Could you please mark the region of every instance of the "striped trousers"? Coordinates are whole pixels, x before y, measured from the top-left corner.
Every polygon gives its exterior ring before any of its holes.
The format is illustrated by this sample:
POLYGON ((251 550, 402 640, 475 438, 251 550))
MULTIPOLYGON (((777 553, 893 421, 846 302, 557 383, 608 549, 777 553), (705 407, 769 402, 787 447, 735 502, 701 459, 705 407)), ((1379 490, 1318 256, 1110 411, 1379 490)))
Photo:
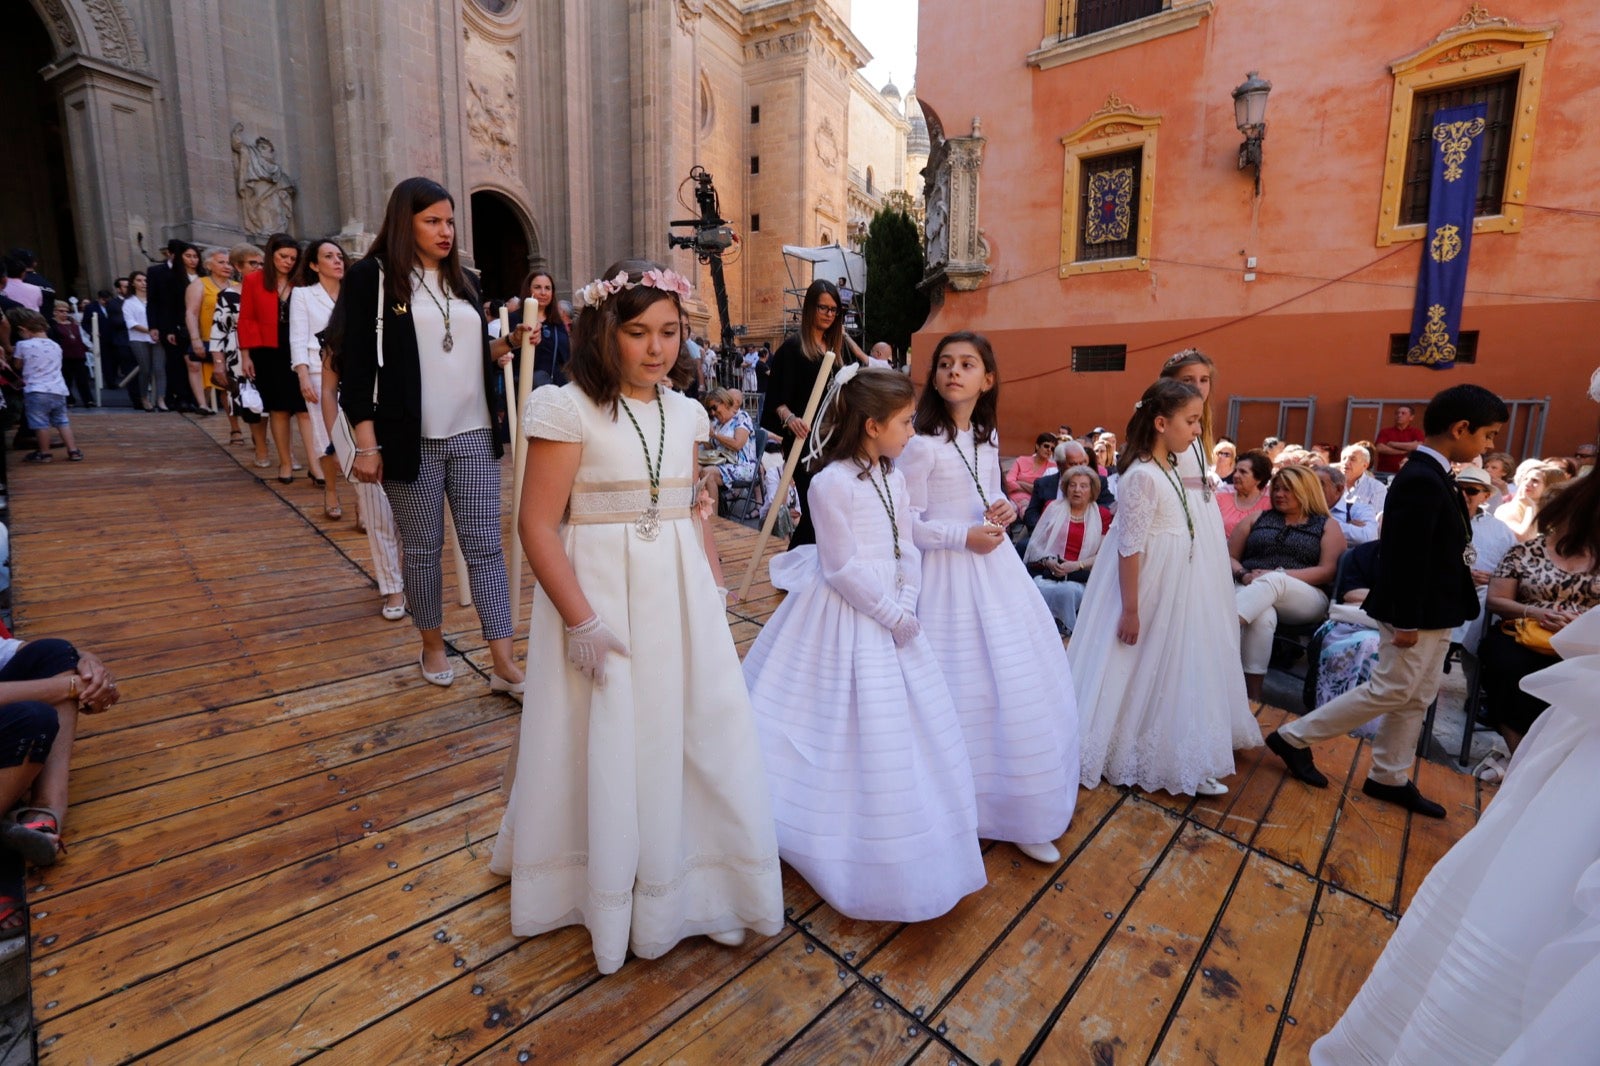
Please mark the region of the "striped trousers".
POLYGON ((387 480, 383 483, 404 548, 403 568, 407 601, 417 629, 440 629, 443 615, 441 557, 444 540, 443 503, 448 494, 458 542, 468 567, 470 588, 486 640, 509 639, 514 630, 509 601, 509 589, 501 536, 501 469, 494 455, 490 429, 473 430, 445 439, 422 439, 419 475, 411 484, 387 480))

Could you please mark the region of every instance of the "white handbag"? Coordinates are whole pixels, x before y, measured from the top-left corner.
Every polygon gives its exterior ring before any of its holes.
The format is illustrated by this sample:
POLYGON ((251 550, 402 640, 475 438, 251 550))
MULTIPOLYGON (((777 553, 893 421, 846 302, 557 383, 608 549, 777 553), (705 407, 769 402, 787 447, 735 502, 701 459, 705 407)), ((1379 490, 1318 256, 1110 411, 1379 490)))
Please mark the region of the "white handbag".
MULTIPOLYGON (((346 479, 353 482, 357 480, 352 476, 353 467, 356 460, 358 446, 346 414, 341 406, 336 413, 330 434, 330 438, 342 472, 346 479)), ((378 371, 374 373, 372 400, 373 406, 377 407, 379 388, 379 379, 383 363, 383 318, 384 274, 380 263, 377 286, 378 298, 376 321, 376 352, 378 371)))

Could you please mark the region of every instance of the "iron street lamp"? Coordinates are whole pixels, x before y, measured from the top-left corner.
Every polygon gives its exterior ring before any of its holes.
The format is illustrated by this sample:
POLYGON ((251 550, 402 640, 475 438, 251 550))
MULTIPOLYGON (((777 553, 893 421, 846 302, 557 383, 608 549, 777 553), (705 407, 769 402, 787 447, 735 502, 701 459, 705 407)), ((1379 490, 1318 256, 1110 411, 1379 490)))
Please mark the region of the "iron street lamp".
POLYGON ((1238 154, 1238 169, 1253 167, 1255 171, 1256 193, 1260 192, 1260 174, 1262 162, 1262 145, 1266 130, 1265 116, 1268 98, 1273 85, 1260 77, 1258 72, 1250 71, 1246 80, 1232 91, 1237 128, 1245 137, 1238 154))

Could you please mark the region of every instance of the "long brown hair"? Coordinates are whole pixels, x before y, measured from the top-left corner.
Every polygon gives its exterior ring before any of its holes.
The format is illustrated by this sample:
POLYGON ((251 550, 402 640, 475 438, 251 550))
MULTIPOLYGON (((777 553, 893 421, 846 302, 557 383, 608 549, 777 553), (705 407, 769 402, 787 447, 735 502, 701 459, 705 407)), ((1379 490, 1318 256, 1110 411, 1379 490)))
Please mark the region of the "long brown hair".
MULTIPOLYGON (((819 429, 826 442, 812 468, 817 469, 836 461, 847 460, 854 462, 864 473, 871 469, 865 458, 866 424, 869 419, 882 423, 914 401, 915 390, 906 376, 890 369, 861 369, 835 392, 832 401, 819 419, 819 429)), ((885 457, 880 464, 885 473, 892 469, 892 461, 885 457)))
POLYGON ((826 352, 839 352, 842 344, 846 309, 835 284, 825 279, 815 279, 806 291, 802 305, 799 337, 803 355, 812 362, 818 362, 826 352), (812 337, 816 328, 817 306, 823 294, 831 295, 838 308, 831 325, 823 333, 822 347, 818 348, 812 337))
MULTIPOLYGON (((275 233, 270 235, 267 241, 260 275, 263 288, 276 297, 279 279, 275 261, 275 252, 283 248, 293 247, 299 255, 298 243, 294 237, 285 233, 275 233)), ((289 278, 282 279, 293 283, 291 274, 289 278)), ((296 270, 300 261, 297 257, 296 270)))
MULTIPOLYGON (((414 217, 442 200, 455 207, 455 202, 448 189, 431 179, 419 176, 401 180, 391 192, 378 235, 363 258, 377 258, 385 268, 385 294, 387 303, 404 304, 410 301, 412 294, 412 273, 419 265, 413 229, 414 217)), ((461 265, 459 255, 460 241, 453 241, 449 254, 440 262, 439 273, 448 293, 466 298, 476 306, 476 287, 471 285, 461 265)))
POLYGON ((1560 492, 1551 494, 1547 485, 1548 503, 1542 503, 1536 520, 1538 528, 1561 555, 1569 557, 1590 554, 1591 572, 1600 568, 1600 473, 1592 472, 1585 476, 1565 482, 1560 492))
POLYGON ((312 265, 317 261, 321 248, 326 245, 331 245, 340 251, 341 256, 345 256, 344 250, 337 240, 329 235, 311 241, 303 251, 296 269, 294 283, 298 288, 321 283, 320 274, 312 270, 312 265))
POLYGON ((1125 473, 1137 459, 1150 457, 1158 434, 1155 425, 1156 417, 1171 418, 1188 403, 1200 397, 1200 391, 1192 385, 1163 376, 1146 389, 1127 425, 1121 454, 1117 464, 1118 473, 1125 473))
POLYGON ((528 273, 524 279, 518 294, 522 301, 522 321, 533 324, 527 310, 530 302, 537 309, 537 301, 531 296, 531 286, 536 279, 542 276, 550 280, 552 292, 550 303, 544 308, 539 320, 541 325, 563 325, 555 292, 555 278, 547 269, 537 268, 528 273))
POLYGON ((621 326, 637 317, 658 301, 671 299, 681 320, 682 308, 677 295, 670 291, 637 284, 646 272, 664 270, 661 264, 645 259, 624 259, 608 267, 600 276, 610 279, 624 272, 633 286, 605 298, 598 307, 586 306, 579 313, 572 332, 571 355, 566 371, 570 379, 598 406, 609 408, 615 419, 622 388, 622 365, 616 337, 621 326))
MULTIPOLYGON (((1211 358, 1196 348, 1189 348, 1178 352, 1167 359, 1160 372, 1160 378, 1175 379, 1179 371, 1186 367, 1197 364, 1205 365, 1211 372, 1210 378, 1211 392, 1215 393, 1217 385, 1216 364, 1211 358)), ((1210 399, 1203 396, 1202 429, 1202 442, 1206 455, 1211 455, 1214 444, 1213 424, 1210 399)))
POLYGON ((994 384, 980 395, 971 414, 971 428, 975 442, 988 443, 996 430, 1000 383, 996 358, 992 345, 983 334, 971 331, 959 331, 947 335, 939 341, 932 355, 924 387, 918 399, 915 417, 915 429, 919 434, 932 435, 943 434, 946 440, 954 441, 957 427, 947 405, 937 391, 936 382, 940 358, 948 347, 957 343, 970 343, 979 354, 986 374, 993 376, 994 384))

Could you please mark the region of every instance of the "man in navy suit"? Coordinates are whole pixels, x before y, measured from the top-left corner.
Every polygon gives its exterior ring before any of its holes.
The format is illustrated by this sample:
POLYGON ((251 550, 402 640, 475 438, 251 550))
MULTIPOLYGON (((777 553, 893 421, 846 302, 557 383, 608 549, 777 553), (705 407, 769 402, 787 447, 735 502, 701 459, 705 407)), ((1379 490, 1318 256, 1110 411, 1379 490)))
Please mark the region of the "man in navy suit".
POLYGON ((1491 450, 1510 413, 1501 398, 1478 385, 1459 385, 1436 394, 1423 416, 1424 443, 1418 446, 1389 486, 1381 531, 1377 576, 1363 607, 1380 625, 1379 660, 1367 682, 1267 736, 1266 744, 1299 780, 1318 788, 1327 787, 1327 779, 1316 767, 1308 745, 1345 734, 1381 715, 1386 716, 1373 742, 1372 766, 1362 792, 1429 817, 1444 818, 1446 809, 1420 795, 1409 774, 1427 708, 1437 694, 1452 629, 1480 613, 1470 567, 1473 558, 1470 519, 1451 473, 1452 464, 1469 462, 1491 450))

